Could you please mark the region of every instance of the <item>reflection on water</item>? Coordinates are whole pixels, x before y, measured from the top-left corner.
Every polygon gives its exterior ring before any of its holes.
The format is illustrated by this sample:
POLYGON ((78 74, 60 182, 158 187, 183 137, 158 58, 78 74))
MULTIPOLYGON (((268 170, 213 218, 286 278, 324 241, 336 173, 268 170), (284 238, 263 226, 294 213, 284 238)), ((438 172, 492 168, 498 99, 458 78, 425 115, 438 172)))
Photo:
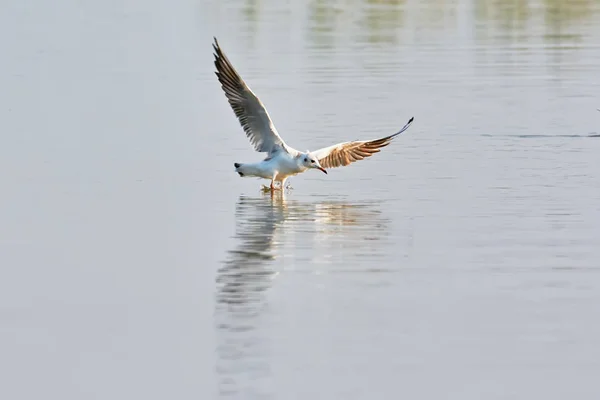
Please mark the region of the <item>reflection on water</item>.
POLYGON ((360 22, 361 31, 365 32, 367 43, 377 43, 381 42, 396 43, 398 38, 398 29, 403 26, 404 6, 405 1, 399 0, 367 0, 365 6, 363 15, 360 22))
POLYGON ((310 3, 309 8, 309 18, 310 22, 308 31, 308 35, 311 42, 318 44, 318 46, 325 48, 333 48, 334 35, 332 33, 335 31, 337 22, 338 9, 328 1, 317 0, 310 3))
POLYGON ((247 392, 244 388, 249 382, 253 382, 251 395, 261 395, 256 386, 270 377, 268 354, 263 338, 256 329, 266 302, 265 293, 276 273, 270 264, 275 258, 272 252, 274 236, 277 227, 283 220, 283 208, 279 207, 276 200, 246 198, 241 197, 236 207, 236 237, 238 244, 237 248, 229 252, 229 257, 218 271, 217 280, 217 293, 215 317, 218 339, 218 358, 217 371, 220 377, 219 388, 221 396, 235 395, 240 391, 247 392))
POLYGON ((221 269, 217 283, 221 284, 218 301, 229 306, 240 305, 256 302, 257 298, 266 287, 265 281, 271 278, 272 272, 264 266, 275 258, 271 253, 274 234, 277 226, 283 219, 283 210, 274 203, 264 202, 260 199, 241 197, 236 208, 237 231, 236 236, 239 242, 237 249, 230 251, 229 258, 221 269))
MULTIPOLYGON (((370 0, 338 2, 315 0, 306 3, 306 34, 313 47, 330 49, 335 47, 336 42, 350 38, 361 43, 395 45, 405 37, 414 37, 425 31, 437 32, 441 35, 447 35, 449 30, 456 30, 464 28, 465 24, 472 24, 477 38, 481 43, 492 38, 514 43, 525 42, 538 38, 550 43, 579 41, 583 32, 578 29, 580 23, 593 23, 593 16, 600 11, 599 3, 594 0, 565 1, 561 0, 458 0, 451 1, 439 0, 421 1, 418 7, 406 0, 370 0)), ((263 8, 281 8, 280 12, 288 9, 275 2, 268 4, 254 0, 246 0, 242 9, 242 22, 248 25, 247 36, 254 37, 258 32, 257 25, 263 8)))
POLYGON ((281 273, 300 271, 297 264, 306 264, 307 257, 312 261, 309 266, 329 263, 329 258, 341 253, 351 258, 377 251, 376 242, 386 239, 388 228, 388 220, 382 217, 380 211, 370 204, 352 204, 331 200, 304 202, 287 199, 285 193, 278 192, 271 196, 251 197, 241 196, 236 206, 236 247, 230 250, 217 275, 217 292, 215 318, 217 333, 217 372, 219 376, 219 390, 222 397, 243 395, 253 397, 268 397, 271 375, 268 322, 268 291, 276 281, 276 277, 281 273))
POLYGON ((598 2, 591 0, 583 0, 574 2, 558 0, 532 1, 505 1, 475 0, 474 6, 475 12, 475 22, 477 26, 478 39, 483 43, 492 36, 505 41, 517 43, 530 41, 539 38, 552 45, 567 41, 572 42, 579 42, 584 31, 579 31, 577 24, 585 22, 592 22, 591 18, 598 10, 598 2))

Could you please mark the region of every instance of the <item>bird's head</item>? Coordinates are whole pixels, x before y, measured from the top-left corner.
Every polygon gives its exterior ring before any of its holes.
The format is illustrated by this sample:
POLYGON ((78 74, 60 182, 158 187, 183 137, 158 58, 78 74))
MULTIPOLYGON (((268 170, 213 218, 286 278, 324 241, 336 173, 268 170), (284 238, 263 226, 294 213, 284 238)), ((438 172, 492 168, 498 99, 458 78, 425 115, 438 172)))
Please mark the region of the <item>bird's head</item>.
POLYGON ((304 167, 309 168, 318 169, 324 173, 327 174, 327 172, 320 164, 318 159, 312 154, 308 151, 307 152, 300 155, 300 159, 301 163, 304 167))

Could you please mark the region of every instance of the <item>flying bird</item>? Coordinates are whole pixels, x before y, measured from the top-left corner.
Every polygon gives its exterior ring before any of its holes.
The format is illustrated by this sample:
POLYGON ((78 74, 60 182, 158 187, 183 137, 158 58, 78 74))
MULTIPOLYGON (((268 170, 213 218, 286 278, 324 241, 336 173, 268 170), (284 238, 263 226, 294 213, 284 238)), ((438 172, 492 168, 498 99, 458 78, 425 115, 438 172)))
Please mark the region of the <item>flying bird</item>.
POLYGON ((289 146, 278 133, 264 105, 245 82, 234 68, 220 47, 215 37, 213 45, 217 77, 228 101, 245 133, 256 151, 268 154, 265 159, 256 163, 234 163, 235 171, 242 177, 256 177, 271 180, 270 191, 276 190, 275 182, 280 183, 279 187, 283 189, 286 179, 311 169, 320 170, 327 175, 327 168, 334 168, 348 165, 354 162, 371 156, 390 144, 393 139, 405 131, 413 123, 414 116, 396 133, 379 139, 343 142, 327 147, 312 151, 301 152, 289 146))

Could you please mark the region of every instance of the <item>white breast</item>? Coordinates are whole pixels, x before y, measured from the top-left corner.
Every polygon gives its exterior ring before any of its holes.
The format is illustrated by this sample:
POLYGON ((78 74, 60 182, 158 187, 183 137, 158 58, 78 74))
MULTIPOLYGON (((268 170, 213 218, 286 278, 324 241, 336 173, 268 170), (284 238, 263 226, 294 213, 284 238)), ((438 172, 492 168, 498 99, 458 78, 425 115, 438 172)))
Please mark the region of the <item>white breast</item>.
POLYGON ((268 161, 278 173, 278 178, 290 176, 303 172, 306 168, 299 166, 295 158, 287 153, 279 153, 272 159, 268 161))

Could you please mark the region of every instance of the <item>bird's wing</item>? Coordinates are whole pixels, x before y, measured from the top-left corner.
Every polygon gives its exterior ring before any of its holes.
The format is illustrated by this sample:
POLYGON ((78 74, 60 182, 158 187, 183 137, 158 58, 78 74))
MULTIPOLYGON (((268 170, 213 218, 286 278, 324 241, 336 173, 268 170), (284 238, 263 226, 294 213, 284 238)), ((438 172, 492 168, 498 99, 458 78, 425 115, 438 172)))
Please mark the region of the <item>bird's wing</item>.
POLYGON ((259 152, 266 152, 270 154, 281 149, 288 152, 291 150, 279 135, 266 109, 262 103, 246 84, 234 68, 219 46, 216 38, 214 38, 215 42, 213 45, 215 52, 215 65, 217 70, 216 74, 229 103, 255 150, 259 152))
POLYGON ((412 124, 414 117, 410 119, 401 130, 389 136, 383 138, 367 141, 354 141, 341 143, 311 152, 316 157, 323 168, 334 168, 348 165, 354 162, 371 156, 380 151, 380 149, 386 146, 398 135, 405 131, 412 124))

